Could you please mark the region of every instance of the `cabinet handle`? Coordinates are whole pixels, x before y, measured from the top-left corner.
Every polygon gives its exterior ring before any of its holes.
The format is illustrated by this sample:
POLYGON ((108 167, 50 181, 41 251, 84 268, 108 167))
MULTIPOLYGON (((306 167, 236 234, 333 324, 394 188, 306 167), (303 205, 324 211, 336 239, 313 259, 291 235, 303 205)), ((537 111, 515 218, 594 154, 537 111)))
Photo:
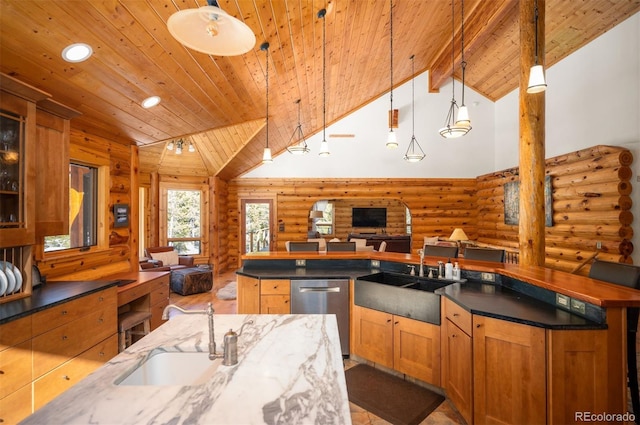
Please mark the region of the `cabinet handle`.
POLYGON ((476 328, 480 328, 482 325, 483 324, 476 324, 476 328))
POLYGON ((60 313, 63 315, 67 315, 68 312, 66 311, 68 310, 64 310, 60 313))
POLYGON ((101 302, 105 300, 104 299, 101 295, 99 298, 100 303, 101 302))
POLYGON ((459 314, 458 313, 454 313, 453 316, 454 317, 459 317, 459 314))
POLYGON ((456 338, 458 336, 456 334, 452 334, 451 336, 452 338, 456 338))
POLYGON ((2 370, 0 370, 0 375, 3 375, 4 373, 4 371, 2 370))
POLYGON ((98 323, 102 324, 104 321, 104 320, 101 316, 98 320, 98 323))
POLYGON ((61 339, 63 340, 63 341, 68 339, 69 338, 65 335, 63 335, 61 339))
POLYGON ((391 319, 389 319, 388 318, 387 323, 390 323, 391 321, 391 319))
POLYGON ((99 356, 102 357, 104 357, 105 353, 104 355, 104 352, 99 352, 99 356))
POLYGON ((399 322, 397 321, 393 323, 396 325, 398 325, 399 322))
POLYGON ((65 380, 69 381, 70 379, 67 375, 63 375, 62 378, 64 380, 65 380))

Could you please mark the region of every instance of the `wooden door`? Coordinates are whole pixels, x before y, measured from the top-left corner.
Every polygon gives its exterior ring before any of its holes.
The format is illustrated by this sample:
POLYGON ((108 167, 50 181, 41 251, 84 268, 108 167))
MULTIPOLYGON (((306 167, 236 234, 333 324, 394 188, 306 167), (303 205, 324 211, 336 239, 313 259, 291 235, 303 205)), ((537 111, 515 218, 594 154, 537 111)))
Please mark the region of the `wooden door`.
POLYGON ((474 380, 473 384, 474 400, 474 420, 475 424, 498 423, 525 424, 546 423, 546 356, 545 329, 474 315, 473 320, 473 334, 474 380))
POLYGON ((394 342, 393 346, 394 366, 396 370, 436 386, 440 386, 440 327, 435 325, 399 316, 394 316, 394 342))
POLYGON ((387 367, 393 368, 393 315, 386 313, 354 305, 352 310, 353 332, 352 342, 353 354, 387 367))
POLYGON ((473 372, 472 341, 471 337, 464 332, 450 320, 446 319, 443 324, 445 335, 443 343, 443 383, 447 396, 455 406, 467 423, 472 423, 473 413, 473 372))

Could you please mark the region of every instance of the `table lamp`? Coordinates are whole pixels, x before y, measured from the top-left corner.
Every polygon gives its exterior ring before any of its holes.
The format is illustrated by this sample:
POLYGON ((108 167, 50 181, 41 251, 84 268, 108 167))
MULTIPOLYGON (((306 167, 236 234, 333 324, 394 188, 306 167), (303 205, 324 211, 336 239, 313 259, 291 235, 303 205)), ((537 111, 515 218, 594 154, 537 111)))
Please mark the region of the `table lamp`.
POLYGON ((458 249, 460 249, 460 241, 468 241, 469 239, 463 229, 459 228, 455 228, 449 238, 450 241, 454 241, 458 244, 458 249))

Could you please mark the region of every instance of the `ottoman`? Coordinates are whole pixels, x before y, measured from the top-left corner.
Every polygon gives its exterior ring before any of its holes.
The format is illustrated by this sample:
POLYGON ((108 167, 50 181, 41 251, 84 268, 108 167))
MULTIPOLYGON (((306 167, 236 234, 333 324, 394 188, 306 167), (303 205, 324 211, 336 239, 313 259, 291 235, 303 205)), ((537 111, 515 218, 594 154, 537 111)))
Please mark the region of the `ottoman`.
POLYGON ((211 291, 213 284, 212 270, 201 268, 193 267, 191 268, 184 268, 171 271, 170 280, 170 287, 172 291, 182 295, 188 295, 211 291))

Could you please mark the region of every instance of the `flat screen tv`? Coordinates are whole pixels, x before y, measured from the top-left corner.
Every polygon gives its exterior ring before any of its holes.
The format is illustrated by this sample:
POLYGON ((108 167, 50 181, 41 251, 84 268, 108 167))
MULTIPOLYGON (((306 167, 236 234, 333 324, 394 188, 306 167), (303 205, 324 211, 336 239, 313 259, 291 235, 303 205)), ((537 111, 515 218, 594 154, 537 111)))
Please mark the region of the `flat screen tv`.
POLYGON ((352 227, 356 228, 359 227, 366 227, 385 228, 387 224, 387 208, 358 208, 354 207, 352 210, 352 227))

